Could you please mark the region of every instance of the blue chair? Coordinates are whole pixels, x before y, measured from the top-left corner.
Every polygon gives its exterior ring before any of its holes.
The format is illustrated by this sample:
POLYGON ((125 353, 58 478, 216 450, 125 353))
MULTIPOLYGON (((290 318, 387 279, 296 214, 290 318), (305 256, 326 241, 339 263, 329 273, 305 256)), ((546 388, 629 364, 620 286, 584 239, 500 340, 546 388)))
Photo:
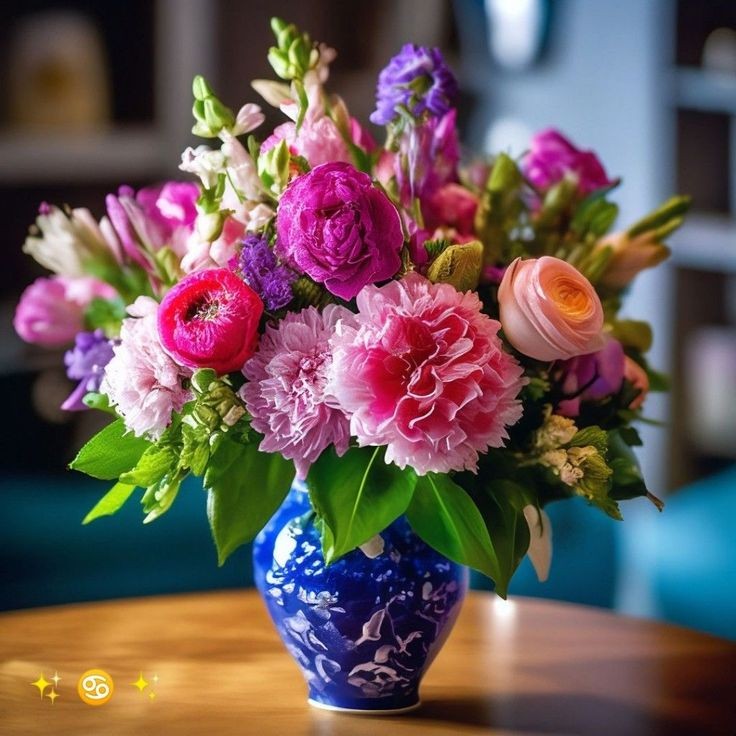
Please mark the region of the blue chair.
POLYGON ((653 608, 652 613, 655 617, 736 640, 736 470, 734 466, 727 471, 694 483, 667 499, 665 511, 660 515, 643 517, 637 524, 626 529, 629 544, 633 545, 651 594, 653 608))
POLYGON ((0 576, 0 610, 79 601, 253 585, 249 547, 240 549, 219 569, 205 514, 205 494, 193 479, 184 483, 176 502, 168 513, 151 524, 143 525, 140 506, 133 498, 117 515, 100 519, 84 527, 80 521, 110 485, 73 473, 64 475, 8 476, 3 483, 4 510, 0 522, 0 576))

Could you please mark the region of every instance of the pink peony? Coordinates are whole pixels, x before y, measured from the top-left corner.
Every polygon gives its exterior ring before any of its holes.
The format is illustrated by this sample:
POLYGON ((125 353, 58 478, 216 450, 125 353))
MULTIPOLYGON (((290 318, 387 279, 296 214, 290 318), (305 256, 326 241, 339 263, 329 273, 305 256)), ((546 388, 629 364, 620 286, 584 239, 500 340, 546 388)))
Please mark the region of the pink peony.
POLYGON ((500 447, 508 437, 507 428, 518 421, 522 413, 522 403, 516 398, 523 384, 522 367, 504 351, 497 333, 501 324, 482 313, 481 302, 474 292, 460 293, 448 284, 434 284, 415 273, 381 287, 368 286, 357 296, 358 316, 341 321, 331 342, 334 356, 329 391, 350 416, 351 431, 361 445, 387 445, 386 460, 402 468, 409 464, 420 474, 466 469, 476 472, 479 454, 491 447, 500 447))
POLYGON ((77 334, 84 326, 84 312, 94 298, 113 299, 116 295, 115 289, 93 277, 81 277, 77 278, 54 276, 46 278, 38 278, 24 290, 16 310, 13 323, 16 331, 21 338, 27 342, 52 347, 64 345, 72 342, 77 334))
POLYGON ((556 184, 566 176, 571 176, 576 179, 580 193, 586 195, 596 190, 612 184, 596 154, 591 151, 578 149, 556 129, 547 129, 538 133, 532 138, 529 152, 524 161, 524 173, 531 183, 538 188, 544 190, 556 184))
POLYGON ((147 436, 154 440, 159 438, 171 421, 172 412, 180 411, 184 404, 191 399, 191 393, 182 387, 182 379, 191 374, 179 367, 165 352, 158 337, 157 322, 158 303, 148 297, 140 297, 127 309, 131 317, 123 320, 120 337, 122 341, 113 348, 114 356, 107 365, 100 389, 109 399, 123 419, 127 428, 137 436, 147 436))
POLYGON ((310 466, 330 444, 334 445, 339 456, 345 453, 349 443, 349 423, 342 411, 329 404, 325 391, 332 360, 329 342, 339 319, 351 317, 351 313, 343 307, 329 304, 321 315, 313 306, 294 314, 290 313, 274 327, 268 326, 255 356, 245 364, 243 372, 250 381, 241 388, 241 394, 252 417, 252 427, 265 435, 259 450, 266 452, 279 452, 285 457, 294 460, 298 477, 304 480, 310 466))
MULTIPOLYGON (((453 228, 460 238, 474 237, 474 221, 479 202, 478 197, 461 185, 456 183, 448 183, 439 188, 429 199, 424 206, 425 226, 430 229, 441 228, 453 228)), ((459 238, 454 238, 454 242, 461 242, 459 238)))
POLYGON ((346 300, 353 299, 363 286, 393 277, 401 266, 400 252, 404 242, 399 214, 387 196, 371 182, 370 177, 348 164, 337 162, 318 166, 292 182, 282 196, 277 213, 277 254, 294 270, 307 274, 318 283, 323 283, 330 292, 346 300))
POLYGON ((621 388, 624 376, 625 356, 621 343, 614 339, 609 338, 602 349, 595 353, 575 357, 559 365, 562 393, 568 397, 558 404, 557 413, 571 418, 579 415, 581 401, 593 401, 602 399, 617 393, 621 388))
POLYGON ((193 368, 208 367, 222 374, 240 370, 245 362, 253 353, 257 344, 259 321, 263 312, 263 303, 256 293, 228 268, 203 270, 190 274, 172 288, 163 300, 158 313, 158 326, 161 343, 169 354, 181 365, 193 368))

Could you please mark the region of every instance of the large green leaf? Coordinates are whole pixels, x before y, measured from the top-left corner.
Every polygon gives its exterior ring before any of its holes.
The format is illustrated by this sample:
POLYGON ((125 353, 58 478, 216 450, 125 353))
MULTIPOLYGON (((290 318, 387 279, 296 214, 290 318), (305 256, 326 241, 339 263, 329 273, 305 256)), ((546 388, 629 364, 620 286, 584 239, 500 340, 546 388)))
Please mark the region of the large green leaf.
POLYGON ((138 437, 127 431, 122 419, 117 419, 107 426, 87 442, 70 464, 70 468, 74 469, 96 478, 106 480, 117 479, 122 474, 134 468, 145 451, 151 444, 148 440, 138 437))
POLYGON ((267 522, 283 501, 290 487, 295 474, 293 463, 278 454, 260 453, 255 443, 245 444, 226 435, 218 445, 209 463, 204 476, 204 485, 208 492, 207 513, 218 556, 218 561, 221 566, 230 554, 241 545, 251 541, 267 522))
POLYGON ((382 531, 405 511, 411 500, 416 483, 416 474, 409 469, 403 470, 392 464, 386 464, 384 458, 384 448, 351 448, 342 458, 338 458, 333 449, 325 451, 311 468, 307 480, 311 501, 317 513, 332 534, 323 536, 323 553, 328 563, 354 549, 382 531))
POLYGON ((480 511, 468 493, 446 475, 431 473, 418 478, 414 495, 406 513, 412 528, 423 540, 438 551, 456 562, 475 568, 496 581, 500 576, 499 560, 480 511))
POLYGON ((498 561, 498 571, 494 578, 496 592, 504 598, 507 594, 509 582, 529 548, 530 540, 529 527, 523 512, 523 508, 534 501, 520 486, 508 480, 497 480, 481 488, 474 494, 474 498, 485 524, 498 561))
POLYGON ((118 482, 104 495, 83 519, 82 524, 87 524, 96 519, 101 517, 115 514, 125 503, 137 486, 118 482))

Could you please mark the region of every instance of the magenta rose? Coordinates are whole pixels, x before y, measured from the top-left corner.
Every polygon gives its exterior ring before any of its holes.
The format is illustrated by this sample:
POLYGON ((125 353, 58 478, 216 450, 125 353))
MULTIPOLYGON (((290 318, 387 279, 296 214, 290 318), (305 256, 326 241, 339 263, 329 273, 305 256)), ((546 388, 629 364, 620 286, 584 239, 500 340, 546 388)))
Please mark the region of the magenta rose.
POLYGON ((532 138, 529 152, 525 158, 523 167, 525 175, 534 186, 542 190, 546 190, 568 176, 574 177, 577 181, 579 193, 583 196, 612 183, 595 153, 591 151, 578 149, 556 129, 547 129, 538 133, 532 138))
POLYGON ((208 367, 222 374, 240 370, 247 359, 253 355, 257 346, 259 321, 263 312, 263 303, 256 293, 228 268, 202 270, 188 275, 168 292, 158 309, 158 331, 162 346, 179 365, 191 368, 208 367))
POLYGON ((382 191, 374 186, 369 176, 346 163, 334 162, 318 166, 293 181, 283 194, 277 213, 278 255, 296 270, 305 273, 318 283, 323 283, 330 292, 346 300, 353 299, 365 285, 386 280, 394 276, 401 266, 400 253, 404 241, 398 211, 382 191))

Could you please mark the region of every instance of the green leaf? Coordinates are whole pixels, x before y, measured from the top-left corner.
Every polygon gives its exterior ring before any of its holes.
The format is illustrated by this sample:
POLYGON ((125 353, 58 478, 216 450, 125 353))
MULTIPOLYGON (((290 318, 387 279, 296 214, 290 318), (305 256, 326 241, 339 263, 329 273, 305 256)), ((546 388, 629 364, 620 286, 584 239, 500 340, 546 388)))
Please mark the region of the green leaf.
POLYGON ((473 496, 487 528, 490 539, 498 561, 498 571, 494 579, 496 592, 502 597, 506 597, 510 580, 529 549, 530 539, 529 526, 523 512, 524 507, 529 504, 539 505, 537 500, 533 498, 518 484, 505 480, 497 480, 481 489, 473 496))
POLYGON ((84 317, 86 329, 93 330, 100 328, 108 335, 118 335, 122 321, 126 315, 126 306, 124 301, 120 298, 110 300, 97 297, 93 299, 85 311, 84 317))
POLYGON ((147 488, 158 483, 168 474, 172 474, 176 471, 179 461, 179 455, 178 448, 166 443, 149 446, 143 454, 134 468, 120 476, 121 482, 147 488))
POLYGON ((478 285, 483 265, 483 244, 479 241, 473 241, 468 243, 451 245, 438 254, 427 270, 427 277, 434 283, 448 283, 454 286, 458 291, 463 292, 475 289, 478 285))
POLYGON ((170 509, 174 502, 180 489, 181 484, 189 473, 186 469, 177 469, 174 473, 165 476, 152 486, 148 487, 141 500, 144 510, 147 514, 143 521, 144 524, 150 523, 160 517, 170 509))
POLYGON ((151 444, 148 440, 138 437, 127 431, 122 419, 117 419, 107 426, 87 442, 71 463, 69 467, 96 478, 107 480, 117 479, 122 474, 132 469, 137 463, 145 451, 151 444))
POLYGON ((323 552, 328 563, 354 549, 382 531, 404 512, 409 504, 417 481, 415 473, 409 469, 403 470, 392 464, 385 464, 383 448, 351 448, 341 459, 332 449, 325 451, 310 469, 307 482, 312 503, 318 516, 322 518, 332 534, 332 545, 326 545, 323 537, 323 552))
POLYGON ((450 559, 478 570, 498 583, 502 576, 498 558, 490 538, 486 524, 478 508, 469 494, 446 475, 430 473, 418 478, 414 495, 406 512, 411 527, 425 542, 450 559))
POLYGON ((580 447, 593 446, 604 458, 607 451, 608 436, 606 432, 598 426, 593 425, 579 430, 569 443, 568 447, 580 447))
POLYGON ((218 556, 218 564, 222 565, 231 553, 243 544, 252 540, 268 521, 281 504, 289 490, 295 474, 293 463, 278 454, 260 453, 256 443, 245 444, 225 435, 216 448, 204 475, 204 487, 208 490, 207 513, 218 556))
POLYGON ((85 525, 98 518, 115 514, 124 504, 128 499, 137 486, 118 482, 102 497, 83 519, 82 524, 85 525))

